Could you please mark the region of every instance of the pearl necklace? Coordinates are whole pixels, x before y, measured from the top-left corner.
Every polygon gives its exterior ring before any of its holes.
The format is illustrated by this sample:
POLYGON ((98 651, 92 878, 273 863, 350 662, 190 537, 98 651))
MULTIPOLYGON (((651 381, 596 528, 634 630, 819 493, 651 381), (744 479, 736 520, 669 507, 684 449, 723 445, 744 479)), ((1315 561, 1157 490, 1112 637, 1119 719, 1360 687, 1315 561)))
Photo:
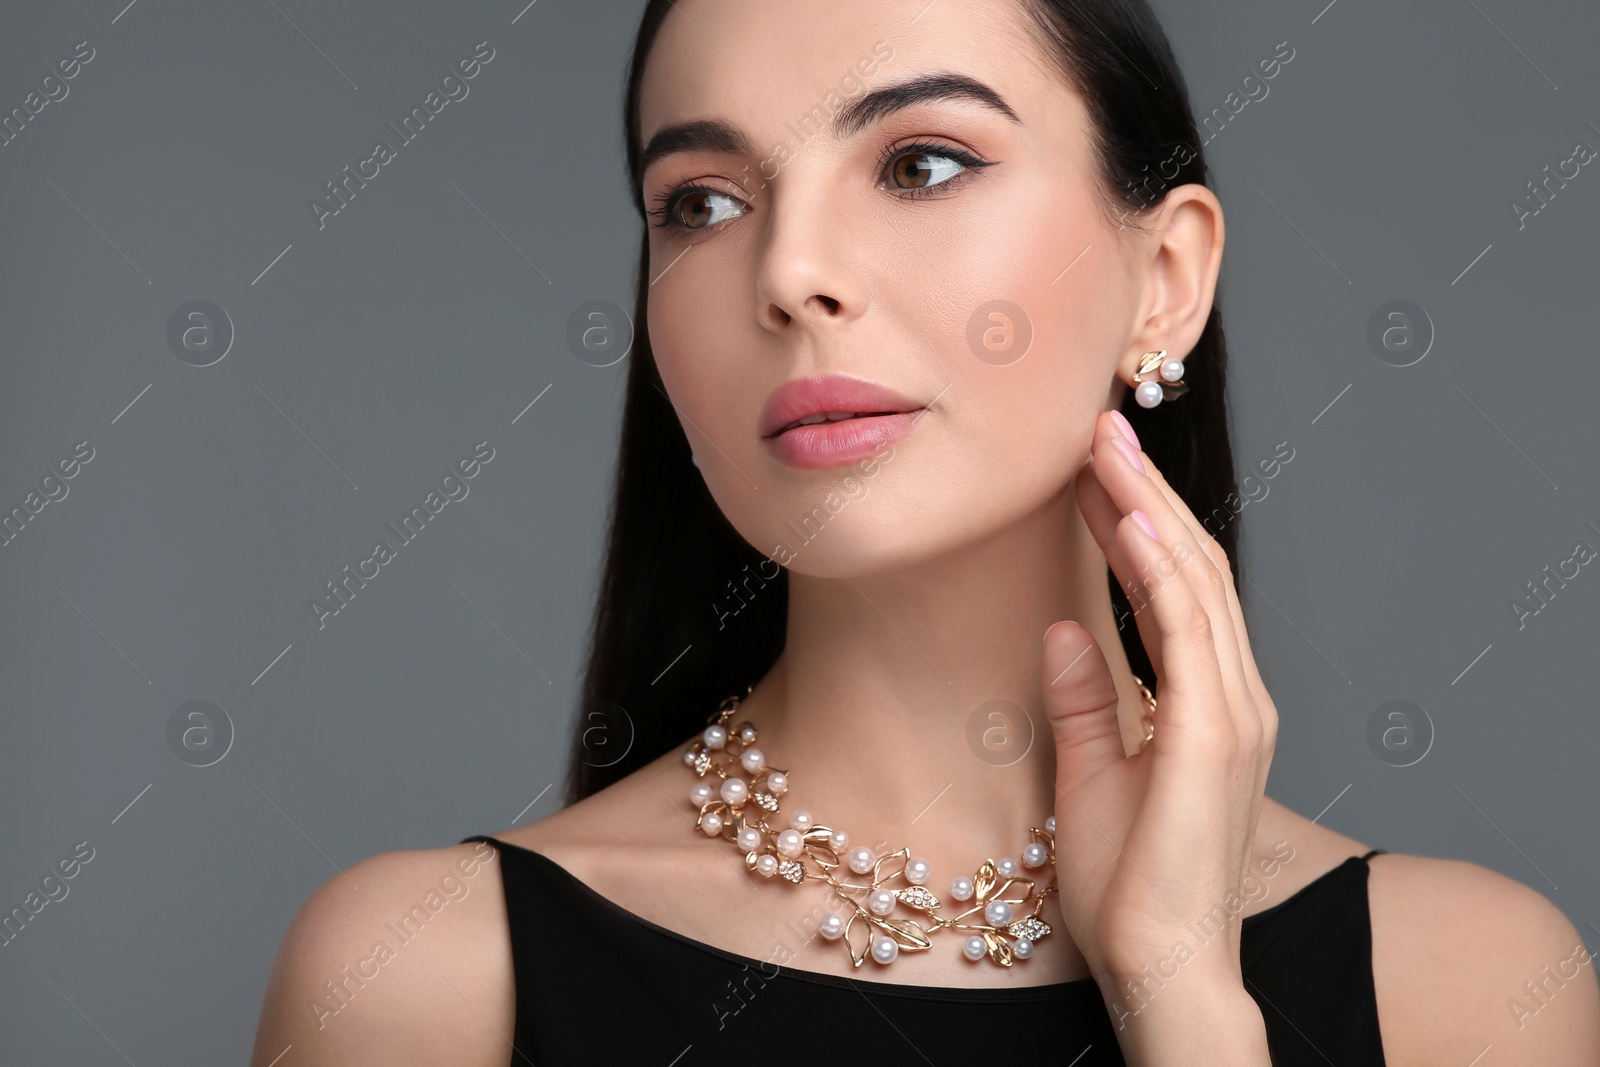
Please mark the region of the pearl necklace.
POLYGON ((962 950, 968 960, 988 959, 1004 968, 1032 955, 1036 942, 1052 931, 1039 915, 1045 898, 1055 892, 1054 815, 1028 831, 1031 839, 1018 858, 986 859, 974 876, 953 879, 949 892, 954 901, 973 905, 949 918, 937 914, 945 904, 925 886, 933 874, 927 860, 911 857, 909 846, 879 857, 863 845, 850 849, 848 832, 815 823, 808 811, 793 811, 789 827, 777 831, 766 821, 779 810, 779 798, 789 790, 788 772, 768 766, 764 754, 755 745, 758 731, 746 720, 729 732, 728 723, 741 701, 732 695, 722 702, 703 734, 684 754, 684 762, 703 780, 711 771, 723 780, 718 790, 704 780, 693 785, 689 797, 700 813, 694 826, 708 837, 732 840, 745 854, 746 867, 769 879, 775 874, 796 886, 808 879, 826 880, 855 909, 848 921, 829 911, 818 930, 828 940, 843 940, 853 966, 859 968, 869 956, 881 966, 894 962, 901 951, 919 952, 931 948, 930 934, 947 928, 968 931, 962 950), (1023 869, 1048 869, 1048 884, 1038 891, 1033 880, 1015 877, 1023 869), (897 905, 910 909, 930 924, 891 916, 897 905), (842 865, 871 883, 836 878, 833 872, 842 865), (901 878, 906 886, 891 889, 885 883, 901 878), (984 921, 962 921, 980 910, 984 921))

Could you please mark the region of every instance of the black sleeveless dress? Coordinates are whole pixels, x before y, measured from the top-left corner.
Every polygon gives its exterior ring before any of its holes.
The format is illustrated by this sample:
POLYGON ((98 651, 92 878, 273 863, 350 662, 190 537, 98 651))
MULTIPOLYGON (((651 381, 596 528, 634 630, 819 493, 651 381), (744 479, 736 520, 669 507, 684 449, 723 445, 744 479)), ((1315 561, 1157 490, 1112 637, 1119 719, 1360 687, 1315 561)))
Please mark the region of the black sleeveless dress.
MULTIPOLYGON (((792 970, 700 942, 647 920, 604 897, 545 855, 480 834, 462 842, 490 842, 500 855, 515 976, 515 1030, 507 1061, 514 1066, 559 1067, 574 1064, 635 1065, 877 1063, 964 1065, 988 1061, 1069 1064, 1073 1067, 1124 1067, 1111 1015, 1092 977, 1042 986, 966 988, 904 985, 792 970)), ((1283 900, 1242 920, 1241 961, 1246 987, 1262 1010, 1274 1067, 1380 1067, 1384 1064, 1372 970, 1366 860, 1383 849, 1350 858, 1283 900)), ((804 930, 785 932, 785 942, 800 941, 804 930)))

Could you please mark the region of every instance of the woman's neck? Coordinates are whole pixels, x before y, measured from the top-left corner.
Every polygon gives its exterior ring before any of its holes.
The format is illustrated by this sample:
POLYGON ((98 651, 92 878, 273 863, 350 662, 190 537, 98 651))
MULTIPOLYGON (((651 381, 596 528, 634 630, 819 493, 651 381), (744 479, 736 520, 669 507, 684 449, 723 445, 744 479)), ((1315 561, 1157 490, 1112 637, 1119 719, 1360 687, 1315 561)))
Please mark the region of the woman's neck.
POLYGON ((783 811, 808 810, 817 822, 850 832, 853 844, 905 844, 934 862, 974 863, 1020 852, 1029 825, 1040 825, 1056 806, 1054 745, 1041 700, 1040 662, 1043 632, 1059 619, 1075 620, 1097 638, 1121 694, 1125 739, 1143 707, 1123 650, 1109 594, 1106 563, 1079 515, 1070 487, 1047 506, 984 541, 915 567, 853 579, 821 579, 790 572, 786 648, 740 709, 760 731, 759 745, 771 765, 789 772, 791 786, 783 811))

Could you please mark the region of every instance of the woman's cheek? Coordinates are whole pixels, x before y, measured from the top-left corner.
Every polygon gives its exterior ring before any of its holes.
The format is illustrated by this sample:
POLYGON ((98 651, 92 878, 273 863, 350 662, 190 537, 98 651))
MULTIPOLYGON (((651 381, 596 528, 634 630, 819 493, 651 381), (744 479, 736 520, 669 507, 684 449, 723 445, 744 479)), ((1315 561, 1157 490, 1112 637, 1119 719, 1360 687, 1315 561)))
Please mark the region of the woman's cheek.
POLYGON ((762 402, 743 397, 739 379, 723 363, 732 343, 707 327, 703 311, 693 316, 673 310, 656 310, 657 301, 653 301, 648 314, 652 351, 664 388, 696 453, 713 452, 712 443, 721 448, 747 451, 747 443, 738 440, 736 426, 755 421, 741 405, 762 402))

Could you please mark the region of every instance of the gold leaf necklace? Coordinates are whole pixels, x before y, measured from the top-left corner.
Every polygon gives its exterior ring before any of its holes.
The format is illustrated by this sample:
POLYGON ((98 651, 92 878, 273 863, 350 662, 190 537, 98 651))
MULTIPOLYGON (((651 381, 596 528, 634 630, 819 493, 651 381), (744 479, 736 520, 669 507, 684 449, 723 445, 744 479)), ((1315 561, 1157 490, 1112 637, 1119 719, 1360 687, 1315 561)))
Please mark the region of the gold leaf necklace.
MULTIPOLYGON (((1036 943, 1052 929, 1039 915, 1045 899, 1055 892, 1054 815, 1027 831, 1030 838, 1018 857, 985 860, 973 876, 953 879, 948 896, 966 909, 944 917, 945 902, 926 886, 933 874, 927 860, 912 857, 909 846, 879 857, 863 845, 850 848, 848 832, 815 823, 808 811, 794 810, 786 828, 771 825, 790 786, 787 772, 768 765, 750 721, 728 726, 742 698, 727 696, 701 736, 684 753, 684 763, 701 779, 692 786, 689 799, 699 812, 694 827, 708 837, 730 839, 745 855, 746 869, 798 885, 809 879, 827 881, 855 910, 847 920, 830 911, 818 926, 823 938, 843 941, 854 968, 869 958, 884 966, 895 961, 901 952, 931 949, 930 934, 947 929, 967 932, 962 952, 972 962, 986 958, 1005 968, 1032 956, 1036 943), (1023 870, 1049 873, 1042 889, 1023 870), (897 906, 911 910, 915 919, 893 916, 897 906), (722 780, 716 789, 705 778, 713 773, 722 780), (835 877, 841 867, 859 878, 835 877)), ((1144 741, 1153 734, 1154 697, 1139 683, 1145 702, 1144 741)))

